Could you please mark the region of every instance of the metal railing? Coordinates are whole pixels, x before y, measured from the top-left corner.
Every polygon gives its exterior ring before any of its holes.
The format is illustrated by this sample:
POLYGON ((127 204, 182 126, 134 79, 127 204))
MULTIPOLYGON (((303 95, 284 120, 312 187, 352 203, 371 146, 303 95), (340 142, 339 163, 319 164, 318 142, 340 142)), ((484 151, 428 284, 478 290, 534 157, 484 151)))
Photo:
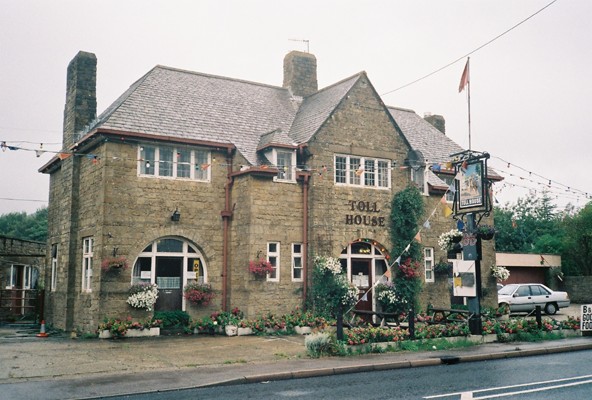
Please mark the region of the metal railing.
POLYGON ((39 321, 43 319, 44 290, 30 289, 0 289, 0 320, 30 320, 39 321))

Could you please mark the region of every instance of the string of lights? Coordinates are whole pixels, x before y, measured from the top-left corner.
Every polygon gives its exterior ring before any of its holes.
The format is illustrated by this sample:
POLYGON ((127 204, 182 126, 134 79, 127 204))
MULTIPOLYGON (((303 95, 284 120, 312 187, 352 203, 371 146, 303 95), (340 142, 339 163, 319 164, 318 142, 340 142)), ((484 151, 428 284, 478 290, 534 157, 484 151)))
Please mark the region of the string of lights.
MULTIPOLYGON (((492 160, 498 161, 497 165, 493 164, 489 165, 505 179, 494 186, 494 190, 498 195, 510 188, 518 188, 536 192, 545 192, 558 199, 562 198, 579 202, 585 200, 592 199, 592 195, 588 192, 570 186, 527 169, 497 156, 492 156, 492 160), (515 174, 515 170, 526 175, 515 174), (514 168, 511 172, 507 170, 514 168)), ((98 154, 77 152, 66 152, 59 150, 50 150, 45 147, 48 143, 32 142, 24 142, 0 141, 0 147, 3 152, 21 150, 31 152, 35 152, 38 158, 45 153, 54 153, 62 160, 72 156, 88 158, 93 164, 108 161, 146 162, 145 168, 153 167, 159 164, 170 165, 182 164, 186 165, 189 163, 172 160, 151 160, 118 156, 112 156, 102 159, 98 154), (26 147, 14 145, 16 143, 26 143, 39 146, 37 148, 26 147)), ((335 172, 332 165, 319 165, 315 166, 305 165, 295 165, 296 170, 311 172, 321 180, 326 174, 335 172)), ((195 163, 195 170, 205 170, 213 166, 227 168, 229 164, 222 162, 217 163, 214 157, 211 163, 195 163)), ((267 164, 258 166, 242 166, 242 170, 253 168, 274 168, 286 172, 287 167, 278 165, 267 164)), ((428 163, 433 172, 438 172, 442 168, 449 169, 448 163, 428 163)), ((412 168, 408 166, 397 166, 393 163, 389 165, 391 170, 398 169, 402 170, 412 168)), ((360 165, 354 173, 360 177, 364 172, 364 166, 360 165)), ((41 201, 23 199, 1 198, 1 200, 16 201, 41 201)))

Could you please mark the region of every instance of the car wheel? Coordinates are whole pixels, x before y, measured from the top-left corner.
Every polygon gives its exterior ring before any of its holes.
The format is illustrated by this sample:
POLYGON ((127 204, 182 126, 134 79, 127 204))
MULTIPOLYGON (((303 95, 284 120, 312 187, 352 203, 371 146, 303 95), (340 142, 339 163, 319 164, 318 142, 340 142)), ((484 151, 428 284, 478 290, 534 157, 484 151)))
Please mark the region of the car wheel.
POLYGON ((548 315, 555 315, 558 309, 557 305, 554 303, 547 303, 545 307, 545 313, 548 315))

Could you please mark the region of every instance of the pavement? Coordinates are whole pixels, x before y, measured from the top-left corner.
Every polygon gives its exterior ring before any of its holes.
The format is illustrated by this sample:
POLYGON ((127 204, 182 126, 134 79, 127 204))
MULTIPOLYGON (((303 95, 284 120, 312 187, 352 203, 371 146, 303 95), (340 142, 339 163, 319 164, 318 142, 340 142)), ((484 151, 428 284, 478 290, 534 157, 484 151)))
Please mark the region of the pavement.
MULTIPOLYGON (((558 340, 538 342, 485 343, 470 347, 418 352, 404 351, 341 357, 310 358, 306 353, 303 336, 243 336, 237 337, 198 335, 166 336, 109 340, 73 338, 64 334, 51 334, 46 338, 38 338, 35 332, 22 328, 0 328, 0 397, 20 399, 82 399, 220 385, 238 384, 339 374, 438 365, 453 362, 468 362, 592 349, 592 336, 577 335, 558 340)), ((579 308, 562 310, 554 317, 558 319, 579 315, 579 308)))

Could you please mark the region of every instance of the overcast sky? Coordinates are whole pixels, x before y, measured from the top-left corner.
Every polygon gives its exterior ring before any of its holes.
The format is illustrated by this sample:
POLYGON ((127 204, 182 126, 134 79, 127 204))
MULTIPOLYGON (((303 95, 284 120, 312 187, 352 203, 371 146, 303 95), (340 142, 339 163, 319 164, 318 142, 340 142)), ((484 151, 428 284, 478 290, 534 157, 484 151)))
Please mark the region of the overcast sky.
MULTIPOLYGON (((140 77, 157 64, 216 75, 281 86, 283 56, 291 50, 307 51, 306 43, 290 39, 308 39, 310 52, 317 57, 319 88, 325 87, 364 70, 386 104, 411 109, 423 116, 426 112, 445 116, 447 134, 463 147, 468 148, 468 119, 466 91, 458 94, 458 86, 467 55, 548 5, 552 0, 517 0, 313 1, 246 0, 228 1, 120 1, 55 1, 0 0, 0 142, 28 149, 59 150, 61 141, 67 65, 79 50, 95 53, 98 59, 97 88, 99 114, 140 77), (396 90, 459 59, 456 63, 412 85, 396 90)), ((531 19, 471 54, 471 113, 472 149, 491 153, 490 163, 506 177, 505 184, 496 184, 496 197, 502 205, 526 194, 529 188, 540 191, 548 186, 560 206, 570 202, 581 207, 592 192, 592 176, 588 166, 592 137, 590 117, 592 92, 592 0, 558 0, 531 19)), ((0 153, 0 214, 16 211, 32 212, 47 205, 49 177, 36 171, 52 157, 48 152, 37 158, 34 151, 6 150, 0 153)))

